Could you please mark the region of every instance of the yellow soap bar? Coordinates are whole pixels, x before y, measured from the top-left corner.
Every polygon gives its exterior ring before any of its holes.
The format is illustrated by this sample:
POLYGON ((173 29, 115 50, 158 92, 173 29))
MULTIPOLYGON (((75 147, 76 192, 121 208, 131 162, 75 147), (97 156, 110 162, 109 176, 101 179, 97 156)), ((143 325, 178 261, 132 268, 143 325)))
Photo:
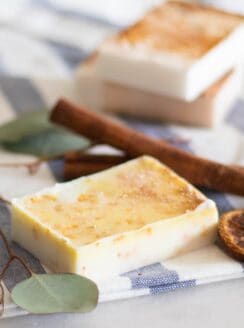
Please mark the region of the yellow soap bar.
POLYGON ((34 194, 12 200, 12 236, 15 241, 39 258, 41 262, 55 272, 72 272, 84 275, 94 279, 101 279, 126 272, 200 247, 212 243, 215 237, 218 215, 215 203, 204 196, 192 186, 158 161, 148 156, 144 156, 102 172, 51 187, 34 194))

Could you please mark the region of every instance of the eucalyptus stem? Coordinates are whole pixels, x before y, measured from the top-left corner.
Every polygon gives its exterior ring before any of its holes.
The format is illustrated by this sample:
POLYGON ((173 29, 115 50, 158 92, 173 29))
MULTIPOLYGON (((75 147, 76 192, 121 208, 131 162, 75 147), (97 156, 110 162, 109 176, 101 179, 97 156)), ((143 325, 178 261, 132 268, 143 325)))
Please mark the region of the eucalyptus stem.
POLYGON ((11 264, 14 260, 18 261, 24 268, 28 273, 31 277, 33 274, 33 273, 31 269, 25 261, 25 260, 18 256, 14 254, 13 253, 7 239, 1 229, 0 230, 0 240, 1 238, 3 242, 8 254, 8 259, 1 272, 0 273, 0 293, 1 291, 0 298, 0 305, 2 305, 0 311, 0 317, 1 317, 4 311, 4 291, 2 283, 2 280, 7 271, 11 264))
POLYGON ((13 256, 11 255, 13 255, 10 247, 6 237, 5 236, 1 229, 0 230, 0 236, 3 241, 3 242, 8 253, 8 256, 11 257, 13 256))
MULTIPOLYGON (((82 153, 82 154, 88 150, 92 147, 93 147, 98 144, 94 142, 95 143, 92 143, 86 147, 81 151, 77 151, 67 152, 63 154, 59 155, 51 156, 44 156, 39 158, 35 160, 32 160, 28 162, 22 162, 18 163, 14 162, 8 162, 0 163, 0 167, 13 168, 19 168, 23 167, 27 169, 30 174, 34 174, 37 173, 38 169, 40 168, 41 164, 46 163, 53 160, 63 159, 68 155, 75 152, 78 153, 82 153)), ((0 200, 2 200, 1 198, 0 196, 0 200)))
POLYGON ((15 260, 17 261, 23 266, 30 276, 34 275, 31 269, 25 261, 25 260, 20 257, 17 255, 13 254, 13 253, 7 240, 7 239, 1 229, 0 230, 0 240, 1 238, 3 242, 8 254, 8 259, 1 272, 0 273, 0 293, 1 291, 0 298, 0 303, 1 307, 0 312, 0 317, 1 317, 4 311, 4 291, 2 283, 2 280, 12 262, 15 260))
POLYGON ((30 174, 35 174, 38 170, 41 164, 48 161, 54 159, 52 158, 40 158, 34 161, 33 160, 29 162, 14 163, 12 162, 0 163, 0 167, 15 168, 17 168, 26 167, 30 174))
POLYGON ((3 314, 4 310, 4 290, 1 280, 0 282, 0 293, 1 291, 0 298, 0 303, 1 307, 0 312, 0 318, 3 314))
POLYGON ((20 257, 16 255, 13 255, 12 258, 12 260, 16 260, 20 263, 22 264, 22 265, 31 277, 33 274, 32 270, 31 269, 25 261, 20 257))
POLYGON ((0 280, 2 280, 11 263, 11 262, 15 259, 11 256, 8 260, 4 266, 0 275, 0 280))

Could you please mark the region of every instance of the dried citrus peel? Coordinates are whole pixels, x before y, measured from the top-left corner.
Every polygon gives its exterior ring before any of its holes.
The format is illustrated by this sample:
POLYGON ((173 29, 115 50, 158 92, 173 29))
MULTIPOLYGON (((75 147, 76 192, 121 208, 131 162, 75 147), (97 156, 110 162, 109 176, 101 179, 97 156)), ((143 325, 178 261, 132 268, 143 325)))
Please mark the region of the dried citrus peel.
POLYGON ((240 261, 244 261, 244 209, 238 210, 230 211, 225 213, 221 216, 218 228, 218 233, 221 241, 224 247, 229 254, 236 259, 240 261))

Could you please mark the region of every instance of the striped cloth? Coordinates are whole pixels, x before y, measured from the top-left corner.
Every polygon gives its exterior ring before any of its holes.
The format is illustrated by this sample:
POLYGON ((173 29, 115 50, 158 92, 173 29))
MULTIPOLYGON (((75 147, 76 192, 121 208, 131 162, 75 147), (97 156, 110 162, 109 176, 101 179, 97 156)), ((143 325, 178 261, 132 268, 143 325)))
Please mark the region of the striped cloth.
MULTIPOLYGON (((101 1, 29 0, 12 0, 10 6, 9 2, 1 1, 0 10, 0 124, 26 111, 50 107, 60 95, 65 96, 74 101, 79 101, 79 93, 72 77, 73 68, 93 50, 104 37, 129 23, 151 5, 159 1, 136 0, 118 1, 108 0, 101 1)), ((180 257, 159 263, 116 277, 108 282, 102 281, 98 283, 101 302, 111 300, 158 293, 201 284, 229 279, 244 277, 244 266, 228 257, 215 244, 208 247, 180 257)), ((211 159, 226 163, 244 164, 244 104, 242 100, 238 100, 223 125, 213 130, 191 128, 169 125, 147 123, 133 120, 127 121, 131 126, 157 138, 181 137, 190 141, 183 147, 188 151, 211 159)), ((0 194, 9 199, 29 193, 51 185, 58 179, 57 165, 43 165, 36 175, 30 176, 25 168, 0 168, 0 194)), ((25 278, 26 274, 19 265, 13 264, 4 279, 5 297, 6 306, 4 316, 13 316, 25 313, 12 303, 8 291, 19 281, 25 278)), ((244 207, 244 198, 203 190, 206 195, 215 200, 221 212, 238 207, 244 207)), ((13 243, 13 250, 24 258, 35 272, 44 272, 44 269, 37 259, 13 243)), ((7 207, 0 205, 0 225, 10 240, 10 214, 7 207)), ((1 150, 0 162, 19 162, 29 160, 32 156, 17 155, 1 150)), ((6 262, 6 254, 0 241, 0 270, 6 262)), ((102 150, 106 152, 106 147, 102 150)))

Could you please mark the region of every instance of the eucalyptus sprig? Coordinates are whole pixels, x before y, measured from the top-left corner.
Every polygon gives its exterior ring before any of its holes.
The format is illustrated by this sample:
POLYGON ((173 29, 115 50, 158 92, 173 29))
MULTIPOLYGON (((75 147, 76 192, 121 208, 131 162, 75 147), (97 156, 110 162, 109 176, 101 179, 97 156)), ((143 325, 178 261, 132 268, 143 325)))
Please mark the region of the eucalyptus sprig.
MULTIPOLYGON (((32 271, 28 264, 25 260, 13 252, 3 232, 0 229, 0 239, 2 240, 7 252, 8 258, 0 273, 0 316, 4 310, 4 289, 2 281, 13 261, 17 261, 25 270, 29 274, 28 278, 15 285, 11 292, 12 299, 17 305, 31 313, 81 312, 90 311, 96 307, 98 300, 98 289, 95 283, 88 279, 79 275, 69 273, 51 274, 53 273, 38 274, 32 271)), ((29 112, 7 123, 0 126, 0 146, 10 151, 34 155, 38 157, 36 160, 23 163, 1 163, 0 167, 25 167, 31 175, 36 173, 42 164, 55 159, 63 158, 67 152, 78 152, 86 150, 93 145, 88 139, 74 134, 49 122, 49 113, 45 110, 38 110, 40 111, 29 112)), ((0 201, 7 205, 11 205, 9 201, 0 196, 0 201)))
MULTIPOLYGON (((7 252, 8 258, 0 274, 0 317, 4 311, 4 290, 2 280, 7 272, 8 269, 13 261, 17 261, 26 271, 30 277, 15 285, 11 292, 12 299, 18 306, 31 313, 42 314, 64 312, 85 312, 93 310, 96 306, 98 301, 98 288, 94 282, 82 276, 70 273, 60 273, 56 274, 48 273, 40 274, 34 273, 24 259, 12 252, 12 250, 2 230, 0 228, 0 239, 2 240, 7 252)), ((0 200, 8 204, 10 203, 1 196, 0 200)))
POLYGON ((10 151, 17 153, 24 153, 34 155, 40 157, 48 157, 61 155, 67 151, 82 150, 90 145, 90 141, 86 138, 79 136, 56 125, 50 122, 49 121, 49 115, 48 111, 43 109, 38 111, 28 112, 7 123, 0 126, 0 146, 10 151))

